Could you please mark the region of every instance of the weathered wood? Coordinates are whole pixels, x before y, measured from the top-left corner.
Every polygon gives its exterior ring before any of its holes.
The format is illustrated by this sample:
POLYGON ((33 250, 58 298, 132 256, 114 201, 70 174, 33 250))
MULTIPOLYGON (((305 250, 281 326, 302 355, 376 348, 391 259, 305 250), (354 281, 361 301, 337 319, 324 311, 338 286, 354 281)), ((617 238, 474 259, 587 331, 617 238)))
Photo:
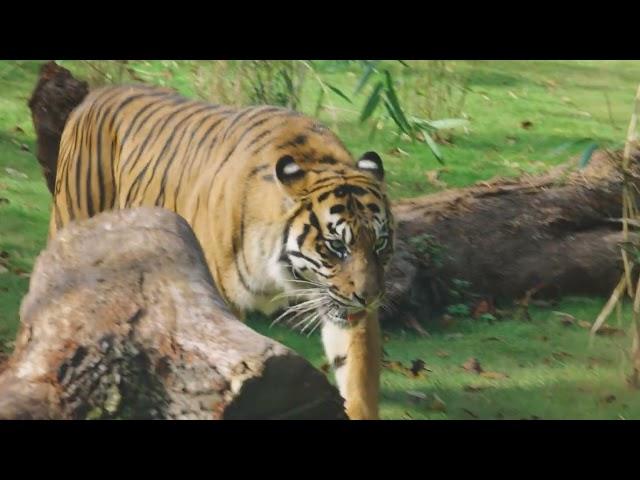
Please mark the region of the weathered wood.
MULTIPOLYGON (((396 202, 394 210, 398 223, 398 254, 394 260, 389 278, 391 303, 401 306, 401 314, 427 318, 445 305, 457 302, 450 294, 454 279, 468 281, 472 292, 496 302, 502 299, 518 299, 532 293, 541 298, 556 298, 566 295, 608 295, 619 279, 621 273, 620 248, 622 238, 620 221, 622 177, 618 152, 597 151, 586 169, 577 169, 577 161, 571 161, 543 176, 494 181, 484 184, 396 202)), ((636 152, 634 159, 634 180, 640 188, 638 172, 640 152, 636 152)), ((387 314, 386 321, 393 319, 387 314)))
POLYGON ((197 240, 186 222, 176 214, 160 209, 141 208, 104 213, 83 222, 71 224, 57 235, 38 258, 31 279, 29 292, 20 307, 21 325, 14 352, 0 376, 0 418, 71 418, 237 419, 298 418, 345 419, 342 399, 326 377, 294 352, 256 332, 233 317, 217 293, 197 240))
POLYGON ((32 114, 32 119, 37 137, 37 158, 41 166, 49 191, 53 193, 55 185, 57 159, 61 135, 69 114, 84 98, 89 90, 87 83, 74 78, 69 71, 53 62, 48 62, 42 65, 39 78, 28 104, 32 114))

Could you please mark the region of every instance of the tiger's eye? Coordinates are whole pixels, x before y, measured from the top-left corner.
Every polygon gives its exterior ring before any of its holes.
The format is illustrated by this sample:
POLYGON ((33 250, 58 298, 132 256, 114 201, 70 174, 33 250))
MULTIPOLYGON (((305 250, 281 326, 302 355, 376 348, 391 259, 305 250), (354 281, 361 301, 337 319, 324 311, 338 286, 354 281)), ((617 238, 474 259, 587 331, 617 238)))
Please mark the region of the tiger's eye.
POLYGON ((329 240, 328 242, 327 240, 327 245, 330 250, 340 257, 342 257, 346 256, 347 250, 345 245, 343 241, 341 240, 329 240))
POLYGON ((378 237, 375 244, 375 248, 378 252, 382 250, 386 247, 388 241, 388 237, 386 236, 380 236, 382 237, 378 237))

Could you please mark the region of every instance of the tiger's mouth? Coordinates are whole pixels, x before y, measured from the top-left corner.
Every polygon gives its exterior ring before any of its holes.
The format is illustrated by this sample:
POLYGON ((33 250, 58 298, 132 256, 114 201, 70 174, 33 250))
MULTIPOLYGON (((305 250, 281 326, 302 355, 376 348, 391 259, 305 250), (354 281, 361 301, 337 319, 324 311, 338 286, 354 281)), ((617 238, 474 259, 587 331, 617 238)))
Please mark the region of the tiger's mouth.
POLYGON ((295 329, 299 327, 303 333, 308 330, 312 333, 324 320, 342 328, 348 328, 354 326, 364 319, 367 315, 378 308, 379 298, 367 306, 357 305, 347 301, 346 297, 338 298, 327 288, 307 285, 303 285, 303 288, 294 289, 289 293, 282 294, 273 298, 289 297, 294 301, 273 321, 272 325, 283 320, 295 329))
POLYGON ((342 301, 336 301, 333 297, 332 300, 331 305, 326 315, 329 320, 338 325, 344 327, 352 326, 356 324, 365 317, 372 310, 373 306, 365 308, 358 306, 345 305, 342 301))

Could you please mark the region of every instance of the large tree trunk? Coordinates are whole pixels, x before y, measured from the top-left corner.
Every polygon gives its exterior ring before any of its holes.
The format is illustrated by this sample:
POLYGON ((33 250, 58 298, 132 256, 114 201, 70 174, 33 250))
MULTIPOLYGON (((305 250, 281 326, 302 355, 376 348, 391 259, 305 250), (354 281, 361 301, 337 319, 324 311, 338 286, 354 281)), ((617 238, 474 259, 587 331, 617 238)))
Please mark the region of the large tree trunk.
POLYGON ((30 289, 20 308, 21 324, 14 352, 0 374, 0 419, 83 419, 87 418, 228 419, 345 419, 343 400, 324 375, 287 348, 253 331, 232 316, 217 292, 198 243, 189 226, 180 216, 162 209, 142 208, 103 213, 86 221, 75 223, 62 230, 39 257, 31 278, 30 289))
MULTIPOLYGON (((555 298, 566 295, 608 295, 618 282, 622 271, 620 251, 622 236, 620 223, 622 178, 619 152, 597 151, 585 169, 577 168, 577 161, 571 161, 542 176, 497 181, 462 189, 451 190, 395 203, 394 210, 398 223, 398 254, 394 260, 389 278, 391 285, 390 297, 404 315, 424 317, 437 313, 443 306, 458 301, 451 291, 456 289, 454 279, 469 282, 468 290, 489 302, 526 297, 555 298)), ((636 151, 633 158, 633 176, 636 188, 640 187, 639 165, 640 151, 636 151)))
MULTIPOLYGON (((394 210, 399 224, 397 250, 389 275, 391 312, 383 312, 382 321, 386 325, 431 317, 441 312, 444 306, 460 301, 460 288, 455 286, 457 279, 469 282, 467 290, 492 303, 501 299, 511 300, 535 294, 545 297, 580 294, 609 294, 621 272, 619 245, 621 239, 620 224, 610 219, 619 217, 621 210, 621 176, 617 153, 597 152, 585 170, 575 170, 576 161, 571 161, 543 176, 498 181, 463 189, 449 190, 395 203, 394 210)), ((71 82, 69 72, 59 68, 58 73, 41 78, 30 105, 47 105, 33 120, 41 143, 47 143, 47 139, 40 140, 41 132, 61 132, 71 104, 84 96, 81 84, 71 82), (62 91, 49 85, 67 85, 62 91)), ((57 150, 38 150, 42 165, 55 165, 57 150)), ((49 185, 53 184, 55 169, 48 166, 44 171, 49 185)), ((640 156, 636 154, 634 161, 635 170, 640 156)))

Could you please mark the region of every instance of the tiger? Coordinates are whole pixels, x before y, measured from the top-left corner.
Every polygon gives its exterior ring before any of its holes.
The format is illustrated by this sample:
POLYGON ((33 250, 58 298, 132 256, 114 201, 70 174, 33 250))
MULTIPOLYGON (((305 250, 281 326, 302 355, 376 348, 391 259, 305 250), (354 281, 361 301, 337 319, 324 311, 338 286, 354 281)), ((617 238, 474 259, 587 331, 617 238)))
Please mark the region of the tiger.
POLYGON ((265 105, 242 107, 223 106, 185 97, 172 89, 146 85, 117 85, 92 90, 70 114, 60 139, 49 239, 68 224, 108 210, 152 205, 174 211, 188 222, 201 245, 217 289, 233 313, 244 322, 249 313, 257 311, 273 316, 280 311, 304 328, 320 326, 321 340, 349 419, 379 419, 379 406, 382 351, 378 311, 383 301, 385 272, 393 252, 395 226, 386 190, 382 158, 374 151, 365 152, 356 160, 332 131, 309 116, 284 107, 265 105))

